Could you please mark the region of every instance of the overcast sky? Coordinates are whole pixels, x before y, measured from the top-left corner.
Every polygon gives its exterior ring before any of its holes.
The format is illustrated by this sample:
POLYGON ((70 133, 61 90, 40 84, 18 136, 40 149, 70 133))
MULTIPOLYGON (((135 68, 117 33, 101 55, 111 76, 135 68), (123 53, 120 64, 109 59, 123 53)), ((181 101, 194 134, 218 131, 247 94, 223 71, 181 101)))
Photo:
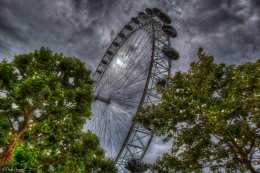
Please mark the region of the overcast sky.
MULTIPOLYGON (((39 48, 43 46, 48 47, 55 52, 62 53, 66 56, 70 56, 79 58, 85 62, 87 66, 93 71, 96 67, 111 42, 126 23, 139 12, 148 7, 158 7, 170 15, 173 21, 172 25, 178 30, 178 37, 172 41, 172 46, 178 50, 181 56, 179 60, 173 62, 173 66, 172 73, 179 70, 188 70, 190 62, 197 60, 196 54, 198 47, 203 47, 208 54, 215 56, 215 61, 219 63, 238 64, 248 61, 254 61, 260 58, 260 0, 0 0, 0 59, 6 58, 11 59, 17 54, 29 52, 39 48)), ((154 153, 159 153, 165 150, 165 147, 158 139, 153 142, 154 149, 149 151, 154 157, 154 153)))

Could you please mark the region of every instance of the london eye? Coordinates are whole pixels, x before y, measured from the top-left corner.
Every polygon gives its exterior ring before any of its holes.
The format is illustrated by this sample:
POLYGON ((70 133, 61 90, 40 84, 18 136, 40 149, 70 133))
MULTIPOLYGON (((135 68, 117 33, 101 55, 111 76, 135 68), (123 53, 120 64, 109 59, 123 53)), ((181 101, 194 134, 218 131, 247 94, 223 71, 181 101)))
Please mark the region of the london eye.
POLYGON ((177 60, 179 56, 178 52, 170 46, 170 38, 175 38, 177 34, 176 30, 170 25, 172 20, 168 15, 157 8, 148 8, 143 12, 139 12, 137 16, 132 18, 118 34, 111 44, 101 60, 96 70, 93 75, 93 80, 95 81, 94 90, 95 101, 92 105, 92 111, 93 115, 84 128, 90 130, 100 137, 101 146, 106 150, 106 156, 112 158, 117 166, 119 172, 127 172, 125 165, 126 160, 130 158, 142 159, 144 156, 154 135, 153 131, 144 128, 142 124, 134 122, 134 118, 142 107, 160 102, 160 96, 157 90, 158 85, 166 85, 165 77, 170 74, 171 60, 177 60))

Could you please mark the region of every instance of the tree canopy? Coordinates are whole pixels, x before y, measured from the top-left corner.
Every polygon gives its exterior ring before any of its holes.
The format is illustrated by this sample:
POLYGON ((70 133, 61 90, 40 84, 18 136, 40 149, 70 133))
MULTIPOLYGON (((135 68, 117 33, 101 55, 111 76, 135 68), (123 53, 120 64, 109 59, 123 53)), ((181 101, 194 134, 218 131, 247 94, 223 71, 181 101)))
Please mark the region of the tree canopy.
POLYGON ((157 88, 162 97, 161 103, 148 106, 141 111, 136 121, 143 123, 148 128, 152 128, 157 135, 164 135, 166 140, 173 140, 172 146, 170 151, 157 160, 153 167, 154 169, 169 172, 210 172, 224 172, 234 172, 238 171, 242 172, 249 171, 253 173, 257 172, 260 166, 260 79, 260 60, 253 62, 248 62, 237 66, 233 65, 219 64, 214 63, 214 58, 205 54, 200 47, 198 54, 199 61, 191 63, 189 71, 185 72, 177 72, 174 76, 169 78, 167 88, 157 88))
POLYGON ((90 72, 79 59, 69 57, 65 57, 61 54, 55 54, 50 50, 46 48, 42 48, 32 53, 17 55, 12 62, 4 60, 0 63, 0 165, 0 169, 7 168, 23 169, 26 172, 91 172, 91 171, 112 173, 117 171, 112 161, 105 159, 104 152, 100 146, 98 137, 88 131, 86 132, 82 131, 84 125, 91 114, 91 105, 93 98, 93 91, 92 86, 93 82, 90 77, 90 72))

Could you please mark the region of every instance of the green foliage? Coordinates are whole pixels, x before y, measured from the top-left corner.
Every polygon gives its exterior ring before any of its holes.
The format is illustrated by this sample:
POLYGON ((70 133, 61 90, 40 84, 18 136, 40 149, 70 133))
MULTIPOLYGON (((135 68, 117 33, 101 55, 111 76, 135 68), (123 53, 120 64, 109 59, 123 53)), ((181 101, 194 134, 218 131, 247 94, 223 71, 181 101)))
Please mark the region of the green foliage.
POLYGON ((14 160, 6 166, 10 169, 12 168, 15 169, 20 169, 25 171, 26 172, 36 172, 38 166, 42 164, 40 163, 44 160, 45 156, 43 151, 39 149, 35 148, 31 149, 26 148, 25 144, 21 143, 19 143, 15 151, 15 153, 14 160))
POLYGON ((160 90, 162 97, 162 102, 157 105, 151 105, 142 110, 137 120, 149 128, 153 127, 155 131, 158 135, 166 135, 165 140, 173 139, 173 143, 172 148, 170 153, 166 153, 155 163, 154 168, 158 170, 166 170, 170 172, 200 172, 204 169, 216 172, 225 170, 229 172, 250 170, 252 172, 256 172, 254 166, 260 164, 260 153, 259 151, 260 141, 260 61, 250 62, 237 66, 213 63, 213 57, 205 55, 202 48, 198 52, 199 62, 192 62, 189 72, 177 72, 174 76, 169 78, 169 88, 160 90))
POLYGON ((3 117, 0 117, 0 146, 2 146, 8 144, 8 139, 10 135, 8 135, 9 131, 9 130, 11 127, 7 119, 3 117))
POLYGON ((84 63, 77 59, 69 57, 65 57, 61 54, 55 54, 48 49, 42 48, 32 53, 27 54, 17 55, 12 62, 2 61, 0 67, 0 146, 4 151, 0 155, 4 159, 5 151, 12 145, 11 140, 16 138, 12 160, 5 164, 10 167, 21 168, 33 168, 33 171, 40 172, 90 172, 96 168, 100 172, 116 172, 114 165, 110 160, 105 159, 103 150, 100 148, 98 138, 90 132, 82 132, 83 126, 91 114, 91 104, 93 99, 92 86, 93 82, 90 77, 90 71, 86 69, 84 63))

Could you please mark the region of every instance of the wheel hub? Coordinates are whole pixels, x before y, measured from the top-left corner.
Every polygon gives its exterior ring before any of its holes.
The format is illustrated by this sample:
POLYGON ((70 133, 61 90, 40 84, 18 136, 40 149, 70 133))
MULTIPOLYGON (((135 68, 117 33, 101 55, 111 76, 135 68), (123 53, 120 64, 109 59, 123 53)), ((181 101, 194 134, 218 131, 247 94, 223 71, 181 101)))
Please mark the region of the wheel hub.
POLYGON ((106 105, 110 104, 111 100, 110 101, 110 97, 108 98, 97 95, 94 97, 94 101, 98 101, 108 104, 106 105))

